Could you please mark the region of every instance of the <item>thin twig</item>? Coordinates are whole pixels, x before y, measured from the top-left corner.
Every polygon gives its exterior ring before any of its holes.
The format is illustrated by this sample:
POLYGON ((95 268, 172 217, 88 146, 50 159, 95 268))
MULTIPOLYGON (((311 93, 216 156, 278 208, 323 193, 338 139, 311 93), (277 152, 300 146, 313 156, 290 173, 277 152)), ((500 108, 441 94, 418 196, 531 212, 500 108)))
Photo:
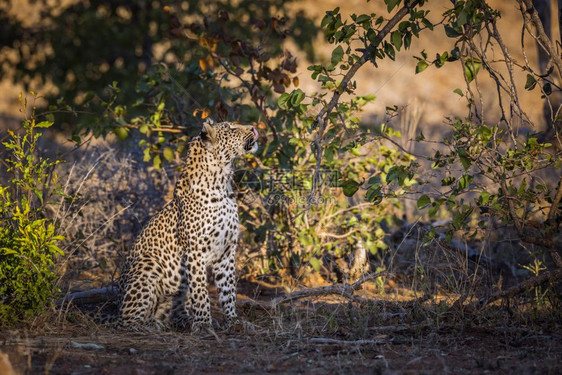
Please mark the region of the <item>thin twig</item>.
POLYGON ((554 47, 550 39, 546 34, 544 28, 537 11, 533 5, 531 0, 519 0, 520 5, 523 4, 525 5, 525 14, 529 14, 530 19, 536 30, 538 35, 538 39, 541 43, 541 45, 544 49, 549 55, 557 69, 560 77, 562 74, 562 59, 554 47))
POLYGON ((354 229, 353 229, 343 234, 336 234, 327 232, 323 232, 319 233, 319 236, 322 237, 328 237, 332 238, 339 239, 345 238, 358 231, 354 229))
POLYGON ((329 338, 311 338, 308 340, 310 343, 325 344, 335 344, 344 346, 365 345, 376 345, 387 344, 393 341, 393 338, 388 339, 384 338, 378 339, 372 339, 350 340, 341 340, 329 338))
POLYGON ((355 291, 359 289, 365 282, 387 274, 387 270, 375 273, 369 274, 351 284, 338 284, 313 288, 296 291, 273 299, 270 304, 273 308, 280 304, 304 298, 331 295, 340 295, 348 298, 352 298, 355 291))

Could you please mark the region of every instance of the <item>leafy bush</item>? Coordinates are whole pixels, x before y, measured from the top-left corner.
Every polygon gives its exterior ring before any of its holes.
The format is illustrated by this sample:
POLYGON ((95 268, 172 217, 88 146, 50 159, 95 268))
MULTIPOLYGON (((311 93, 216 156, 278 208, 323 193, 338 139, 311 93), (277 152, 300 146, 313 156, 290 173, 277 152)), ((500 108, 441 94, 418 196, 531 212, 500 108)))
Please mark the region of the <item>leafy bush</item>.
MULTIPOLYGON (((366 131, 359 126, 360 114, 364 106, 375 99, 373 95, 357 96, 339 104, 324 124, 319 147, 311 140, 316 113, 327 105, 327 95, 337 92, 336 77, 346 71, 356 58, 350 45, 352 37, 370 42, 354 23, 351 28, 334 23, 333 27, 342 28, 331 41, 335 44, 345 42, 346 48, 336 47, 328 65, 312 65, 313 76, 322 85, 319 93, 309 95, 299 88, 295 56, 278 48, 281 38, 292 35, 286 20, 268 18, 239 21, 222 10, 216 15, 210 15, 202 22, 185 23, 183 27, 190 32, 184 42, 198 44, 191 57, 184 62, 185 68, 158 64, 151 67, 139 83, 136 105, 121 105, 119 84, 114 83, 106 102, 111 109, 99 123, 103 129, 92 128, 94 135, 107 134, 111 129, 119 139, 141 137, 138 145, 143 151, 144 160, 159 169, 166 163, 173 163, 191 136, 198 135, 200 119, 211 114, 216 120, 235 119, 245 123, 256 123, 262 132, 272 135, 258 154, 243 161, 243 167, 252 166, 256 199, 243 205, 242 222, 246 235, 245 242, 251 250, 266 249, 256 273, 287 273, 300 279, 315 271, 334 277, 334 270, 345 278, 357 267, 348 264, 351 258, 363 259, 363 267, 368 254, 380 256, 380 250, 386 249, 384 225, 393 225, 400 207, 397 197, 403 194, 408 186, 414 184, 412 169, 415 165, 413 158, 378 142, 383 138, 398 137, 399 133, 386 126, 366 131), (258 39, 254 33, 241 32, 233 34, 232 22, 260 30, 258 39), (348 36, 342 39, 341 32, 348 36)), ((418 30, 423 14, 412 18, 411 28, 418 30)), ((404 32, 408 48, 412 34, 407 27, 404 32)), ((391 53, 387 45, 384 50, 378 51, 381 58, 391 53)), ((176 8, 178 19, 186 19, 176 8)), ((338 12, 328 12, 334 17, 341 17, 338 12)), ((370 17, 362 23, 377 21, 370 17)))
POLYGON ((53 221, 45 217, 45 210, 49 197, 60 193, 57 187, 57 177, 52 168, 60 162, 37 156, 37 143, 41 135, 37 130, 50 127, 52 122, 36 122, 34 115, 23 122, 24 135, 9 131, 9 140, 2 143, 10 155, 5 161, 7 165, 7 171, 11 177, 6 186, 0 185, 0 325, 13 323, 39 313, 49 302, 56 290, 55 283, 56 277, 53 266, 55 259, 64 253, 56 244, 64 238, 57 234, 53 221))
MULTIPOLYGON (((418 199, 418 208, 427 207, 429 216, 433 218, 442 206, 453 215, 446 236, 449 240, 458 230, 466 237, 475 237, 490 229, 497 222, 513 226, 521 241, 548 250, 557 268, 562 268, 562 263, 556 242, 560 224, 559 206, 562 195, 561 179, 558 172, 548 176, 543 171, 559 171, 562 161, 559 121, 560 104, 556 99, 551 86, 560 79, 562 64, 556 52, 546 46, 552 68, 543 74, 536 72, 526 59, 523 67, 511 56, 498 30, 497 23, 500 13, 482 1, 462 1, 444 13, 444 30, 447 37, 455 40, 455 49, 437 56, 434 61, 427 61, 425 52, 417 59, 425 67, 432 65, 438 68, 447 63, 460 62, 466 83, 466 92, 457 88, 454 92, 467 100, 469 113, 465 119, 451 119, 452 135, 437 142, 443 146, 429 159, 441 177, 442 195, 432 198, 425 194, 418 199), (537 85, 541 89, 535 91, 544 100, 552 118, 545 114, 550 125, 543 134, 537 134, 520 101, 521 92, 516 88, 521 82, 516 82, 517 73, 526 73, 524 89, 531 92, 537 85), (480 70, 489 75, 496 85, 497 98, 486 99, 497 101, 501 116, 496 123, 487 124, 482 114, 484 100, 478 84, 487 78, 477 74, 480 70), (529 126, 528 132, 521 132, 522 126, 529 126), (491 58, 492 52, 496 47, 498 52, 491 58), (504 58, 497 59, 497 53, 501 53, 504 58)), ((534 20, 530 15, 536 11, 529 2, 519 0, 523 21, 528 27, 534 20)), ((436 236, 433 229, 427 235, 426 242, 436 236)), ((522 39, 521 54, 526 55, 526 48, 522 39)), ((541 32, 541 44, 549 39, 541 32)))

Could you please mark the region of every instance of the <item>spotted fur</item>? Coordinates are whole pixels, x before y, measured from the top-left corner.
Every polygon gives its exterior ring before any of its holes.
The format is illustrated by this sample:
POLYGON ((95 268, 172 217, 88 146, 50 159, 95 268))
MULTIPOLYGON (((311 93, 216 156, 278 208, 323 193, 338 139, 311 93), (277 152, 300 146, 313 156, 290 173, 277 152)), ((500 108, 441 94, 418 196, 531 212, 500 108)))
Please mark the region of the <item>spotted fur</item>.
POLYGON ((235 254, 239 233, 239 222, 236 202, 231 184, 232 174, 232 161, 237 157, 257 150, 258 134, 254 127, 224 122, 216 124, 205 123, 201 136, 193 139, 189 146, 185 165, 175 187, 173 198, 159 213, 154 216, 138 236, 124 267, 118 283, 120 294, 119 325, 123 327, 142 327, 170 323, 181 327, 191 325, 194 330, 212 326, 209 296, 207 286, 207 267, 211 268, 227 324, 231 324, 237 317, 235 306, 236 297, 235 284, 235 254))

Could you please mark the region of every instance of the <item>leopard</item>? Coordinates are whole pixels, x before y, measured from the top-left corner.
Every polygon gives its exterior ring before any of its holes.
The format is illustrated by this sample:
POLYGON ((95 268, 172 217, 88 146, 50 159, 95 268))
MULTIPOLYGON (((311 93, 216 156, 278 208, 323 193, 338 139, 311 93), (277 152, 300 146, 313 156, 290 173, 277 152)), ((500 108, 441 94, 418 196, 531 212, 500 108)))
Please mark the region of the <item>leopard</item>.
POLYGON ((119 296, 117 322, 118 328, 133 329, 152 327, 161 328, 166 325, 190 329, 195 332, 205 329, 214 330, 217 322, 211 315, 207 270, 210 268, 226 324, 221 327, 227 328, 238 320, 236 309, 236 270, 235 257, 239 236, 239 221, 238 206, 233 187, 234 159, 257 152, 259 134, 254 126, 228 122, 204 121, 200 135, 189 141, 185 158, 170 201, 146 224, 137 237, 127 257, 117 284, 119 296))

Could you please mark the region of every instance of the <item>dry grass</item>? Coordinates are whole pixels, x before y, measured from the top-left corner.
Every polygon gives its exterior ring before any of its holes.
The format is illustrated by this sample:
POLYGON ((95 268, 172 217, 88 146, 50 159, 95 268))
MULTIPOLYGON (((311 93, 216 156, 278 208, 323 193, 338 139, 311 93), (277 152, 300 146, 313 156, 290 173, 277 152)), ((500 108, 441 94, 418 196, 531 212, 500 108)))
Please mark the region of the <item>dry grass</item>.
MULTIPOLYGON (((335 297, 321 297, 296 301, 271 309, 249 300, 268 301, 279 291, 244 281, 239 286, 240 297, 239 310, 241 316, 253 325, 252 329, 236 329, 211 335, 194 336, 186 332, 161 331, 145 332, 121 332, 97 325, 88 317, 75 310, 65 311, 65 320, 59 321, 44 319, 35 321, 27 332, 21 330, 1 333, 0 349, 7 353, 14 367, 24 373, 102 373, 106 374, 159 373, 244 372, 319 373, 480 373, 484 372, 495 373, 556 373, 561 370, 562 350, 560 315, 554 316, 550 310, 510 309, 504 306, 492 306, 476 314, 451 310, 450 305, 436 298, 425 301, 413 299, 414 290, 387 287, 383 293, 378 292, 375 284, 367 283, 358 294, 363 302, 352 302, 348 299, 335 297), (398 290, 402 297, 394 297, 398 290)), ((213 304, 213 314, 217 316, 219 307, 213 304)))
POLYGON ((138 151, 125 151, 124 145, 120 147, 108 141, 95 141, 78 154, 75 161, 62 164, 59 173, 61 180, 65 181, 64 190, 69 197, 53 208, 54 215, 67 241, 64 246, 66 257, 61 266, 59 274, 64 275, 63 285, 66 289, 73 288, 82 289, 101 286, 113 279, 115 270, 119 269, 119 264, 134 238, 148 218, 159 210, 165 202, 166 194, 173 186, 173 182, 165 172, 158 172, 144 165, 138 151))

